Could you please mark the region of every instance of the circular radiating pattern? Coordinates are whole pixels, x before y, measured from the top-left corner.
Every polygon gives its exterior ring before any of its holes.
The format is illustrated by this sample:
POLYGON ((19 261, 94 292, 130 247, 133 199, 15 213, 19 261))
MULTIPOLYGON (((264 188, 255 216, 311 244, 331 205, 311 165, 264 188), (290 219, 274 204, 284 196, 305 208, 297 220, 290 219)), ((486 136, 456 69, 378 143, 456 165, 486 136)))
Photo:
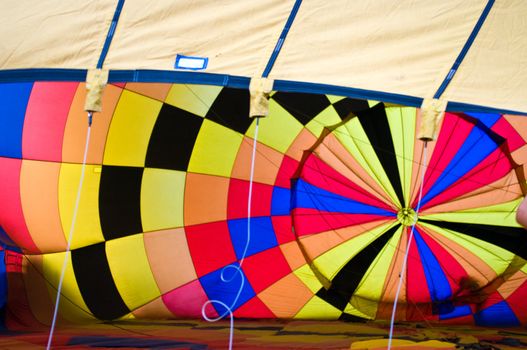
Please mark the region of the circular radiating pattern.
MULTIPOLYGON (((425 146, 415 136, 419 119, 416 109, 342 97, 274 92, 270 101, 270 116, 260 120, 250 224, 247 202, 255 122, 248 118, 249 93, 241 90, 209 86, 125 83, 106 86, 103 113, 95 116, 85 178, 63 292, 60 313, 64 319, 170 318, 199 317, 202 305, 211 298, 233 306, 234 316, 259 318, 376 319, 389 317, 403 256, 413 224, 415 228, 397 319, 425 319, 497 325, 527 323, 527 310, 521 300, 527 296, 525 234, 514 221, 514 211, 521 198, 526 147, 527 124, 520 116, 446 113, 437 140, 425 146), (227 265, 239 266, 249 236, 247 255, 241 267, 244 281, 240 294, 240 281, 221 282, 221 275, 227 265)), ((9 251, 21 249, 26 255, 24 281, 10 286, 26 290, 12 290, 11 308, 25 309, 24 318, 50 323, 52 303, 61 268, 74 206, 87 126, 83 106, 85 91, 82 83, 38 82, 0 85, 0 102, 8 116, 0 118, 0 164, 0 238, 9 251)), ((207 313, 210 317, 224 312, 209 305, 207 313)))

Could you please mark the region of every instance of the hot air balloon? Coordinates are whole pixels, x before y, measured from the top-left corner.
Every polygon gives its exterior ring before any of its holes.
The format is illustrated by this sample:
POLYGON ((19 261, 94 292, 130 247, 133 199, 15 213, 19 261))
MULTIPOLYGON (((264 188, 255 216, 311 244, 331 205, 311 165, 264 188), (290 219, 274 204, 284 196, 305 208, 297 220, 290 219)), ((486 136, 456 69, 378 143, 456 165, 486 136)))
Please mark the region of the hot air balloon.
POLYGON ((6 258, 6 322, 14 326, 141 319, 219 318, 349 320, 390 320, 518 327, 527 323, 526 230, 515 221, 516 211, 524 196, 527 125, 524 33, 520 18, 527 10, 522 2, 489 1, 424 3, 284 1, 209 3, 192 2, 144 4, 106 1, 86 4, 5 4, 0 61, 0 237, 6 258))

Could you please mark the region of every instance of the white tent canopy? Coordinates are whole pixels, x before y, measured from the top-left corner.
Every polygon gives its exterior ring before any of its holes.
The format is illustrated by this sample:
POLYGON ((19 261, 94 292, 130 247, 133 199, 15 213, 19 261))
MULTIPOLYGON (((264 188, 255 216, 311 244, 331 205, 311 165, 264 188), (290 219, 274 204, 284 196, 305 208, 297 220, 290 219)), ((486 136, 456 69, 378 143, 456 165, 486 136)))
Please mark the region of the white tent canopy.
POLYGON ((328 92, 359 97, 381 97, 387 100, 417 104, 424 98, 435 96, 451 102, 527 114, 527 2, 523 0, 482 0, 404 1, 308 0, 267 0, 257 1, 235 0, 213 1, 180 0, 176 1, 99 0, 86 2, 53 0, 44 2, 33 0, 23 1, 7 0, 0 4, 2 14, 0 36, 0 81, 35 80, 73 80, 86 75, 84 71, 101 65, 110 71, 110 79, 116 81, 123 78, 138 81, 175 81, 198 82, 228 85, 238 80, 242 86, 249 83, 243 79, 267 75, 276 81, 275 87, 299 91, 328 92), (176 69, 175 64, 178 55, 208 59, 206 68, 199 70, 176 69), (452 78, 445 89, 440 88, 447 76, 452 78))

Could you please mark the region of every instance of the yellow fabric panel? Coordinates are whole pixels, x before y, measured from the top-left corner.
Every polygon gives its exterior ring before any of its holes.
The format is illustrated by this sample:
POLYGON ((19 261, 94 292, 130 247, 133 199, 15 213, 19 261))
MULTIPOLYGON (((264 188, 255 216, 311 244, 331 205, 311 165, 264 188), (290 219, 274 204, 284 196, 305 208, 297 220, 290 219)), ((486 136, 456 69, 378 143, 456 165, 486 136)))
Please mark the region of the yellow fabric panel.
POLYGON ((222 89, 223 88, 220 86, 196 85, 186 84, 174 84, 170 89, 165 100, 166 103, 187 111, 196 115, 204 117, 206 115, 214 101, 222 89))
POLYGON ((344 310, 345 313, 368 319, 372 319, 375 318, 370 315, 368 315, 360 311, 351 304, 349 302, 346 306, 346 307, 344 310))
MULTIPOLYGON (((104 241, 99 218, 99 198, 98 193, 100 181, 100 172, 101 166, 95 165, 86 165, 80 200, 71 245, 71 250, 104 241)), ((77 195, 82 165, 80 164, 74 164, 62 163, 60 171, 58 192, 59 198, 59 205, 61 220, 65 238, 68 239, 77 195)))
POLYGON ((341 121, 340 117, 332 106, 330 106, 324 110, 320 113, 312 120, 305 127, 310 131, 317 137, 319 137, 323 130, 327 126, 331 126, 340 123, 341 121))
POLYGON ((369 174, 371 178, 376 180, 377 182, 389 196, 393 203, 398 203, 398 199, 382 166, 376 155, 375 151, 371 145, 367 136, 358 119, 359 118, 351 118, 344 126, 336 129, 334 133, 337 138, 356 160, 365 171, 369 174))
POLYGON ((183 226, 183 207, 185 187, 186 173, 178 171, 158 169, 154 168, 145 168, 143 174, 141 188, 141 219, 144 232, 183 226))
POLYGON ((420 223, 418 224, 437 232, 446 238, 461 245, 478 257, 483 262, 487 265, 498 275, 505 271, 510 262, 514 258, 514 254, 506 250, 487 242, 467 235, 461 234, 424 223, 420 223))
POLYGON ((170 312, 164 303, 161 297, 159 297, 151 302, 133 311, 132 314, 135 318, 140 319, 151 319, 155 320, 170 319, 174 318, 174 314, 170 312))
POLYGON ((189 172, 223 176, 229 177, 240 145, 243 139, 243 135, 209 120, 205 119, 201 127, 200 131, 196 140, 188 168, 189 172))
POLYGON ((306 264, 301 267, 293 271, 293 272, 311 291, 311 292, 315 293, 323 287, 321 283, 315 275, 312 270, 308 264, 306 264))
MULTIPOLYGON (((60 302, 59 311, 60 315, 66 319, 72 321, 95 320, 84 301, 76 281, 71 259, 71 252, 67 258, 67 262, 62 289, 62 294, 60 302)), ((55 300, 61 272, 66 253, 56 253, 43 255, 43 271, 45 279, 54 287, 47 286, 53 301, 55 300)))
MULTIPOLYGON (((398 241, 400 240, 403 229, 400 226, 399 228, 392 238, 389 240, 387 245, 382 249, 368 269, 358 286, 355 293, 359 297, 371 300, 381 300, 382 298, 386 280, 390 271, 393 258, 398 246, 398 241)), ((377 311, 377 303, 374 304, 375 309, 372 308, 367 310, 366 314, 371 315, 375 315, 377 311)))
POLYGON ((122 95, 116 108, 114 114, 110 127, 104 155, 104 164, 109 165, 134 166, 140 167, 144 166, 145 158, 151 134, 161 107, 162 103, 156 100, 148 98, 133 92, 127 91, 123 91, 122 95))
MULTIPOLYGON (((275 149, 282 153, 285 153, 293 142, 296 137, 303 128, 302 124, 289 114, 286 110, 273 100, 271 100, 269 104, 269 114, 266 118, 261 118, 259 122, 259 126, 258 141, 275 149)), ((247 132, 246 135, 254 139, 255 123, 253 122, 247 132)))
POLYGON ((414 148, 415 143, 420 141, 416 140, 415 134, 416 122, 416 109, 407 107, 391 107, 386 109, 386 113, 390 128, 396 154, 398 169, 402 183, 401 183, 406 205, 410 203, 411 188, 414 148))
POLYGON ((336 320, 342 315, 342 311, 336 308, 322 299, 315 295, 306 304, 294 317, 294 319, 317 319, 336 320))
POLYGON ((434 220, 457 222, 475 223, 482 224, 517 227, 521 227, 521 225, 517 223, 515 218, 516 210, 523 198, 519 198, 512 201, 507 202, 485 207, 477 208, 454 212, 430 214, 422 215, 423 218, 434 220))
POLYGON ((357 254, 370 243, 389 228, 394 223, 379 226, 365 233, 346 241, 318 257, 313 261, 319 271, 325 276, 330 279, 332 279, 345 263, 357 254))
POLYGON ((66 239, 63 231, 59 209, 59 200, 57 190, 60 167, 60 163, 44 162, 28 160, 22 160, 20 179, 20 197, 25 220, 28 229, 35 244, 41 252, 50 252, 64 250, 66 246, 66 239))
MULTIPOLYGON (((9 295, 8 299, 12 305, 13 303, 10 301, 19 299, 25 304, 27 301, 27 305, 22 306, 24 313, 28 311, 40 322, 47 325, 51 324, 56 292, 48 292, 48 285, 46 281, 43 277, 43 260, 42 255, 31 255, 23 258, 22 265, 22 272, 20 277, 23 279, 24 287, 18 284, 15 295, 9 295)), ((15 314, 17 310, 21 305, 13 305, 15 314)), ((9 288, 8 293, 12 290, 16 290, 13 288, 9 288)), ((23 321, 25 316, 21 315, 23 321)), ((60 323, 61 318, 58 317, 60 323)), ((30 319, 33 317, 27 317, 30 319)))
POLYGON ((160 296, 160 292, 151 270, 147 256, 143 239, 143 234, 134 235, 105 242, 108 262, 114 280, 117 288, 123 300, 129 309, 133 310, 147 303, 160 296))

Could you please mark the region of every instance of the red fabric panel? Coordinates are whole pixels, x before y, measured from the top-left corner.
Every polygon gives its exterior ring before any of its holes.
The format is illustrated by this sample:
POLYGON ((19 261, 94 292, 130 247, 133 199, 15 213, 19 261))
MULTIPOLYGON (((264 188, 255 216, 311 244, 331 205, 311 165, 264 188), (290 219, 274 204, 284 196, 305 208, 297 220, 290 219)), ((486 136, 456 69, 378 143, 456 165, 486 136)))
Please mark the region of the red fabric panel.
POLYGON ((200 277, 234 262, 236 257, 233 249, 227 222, 226 221, 217 222, 193 226, 189 226, 185 228, 187 240, 197 275, 200 277))
POLYGON ((36 82, 34 86, 30 97, 28 103, 23 133, 22 147, 23 157, 27 159, 45 160, 61 162, 62 157, 62 146, 65 127, 71 104, 79 83, 73 82, 36 82))
MULTIPOLYGON (((229 187, 228 202, 228 219, 248 218, 248 209, 249 181, 235 179, 231 179, 229 187)), ((270 216, 273 186, 253 182, 252 200, 251 207, 251 217, 264 216, 270 216)))
POLYGON ((26 225, 22 207, 20 189, 20 173, 22 160, 18 159, 4 158, 0 158, 0 225, 16 245, 30 253, 40 253, 30 234, 26 225))

